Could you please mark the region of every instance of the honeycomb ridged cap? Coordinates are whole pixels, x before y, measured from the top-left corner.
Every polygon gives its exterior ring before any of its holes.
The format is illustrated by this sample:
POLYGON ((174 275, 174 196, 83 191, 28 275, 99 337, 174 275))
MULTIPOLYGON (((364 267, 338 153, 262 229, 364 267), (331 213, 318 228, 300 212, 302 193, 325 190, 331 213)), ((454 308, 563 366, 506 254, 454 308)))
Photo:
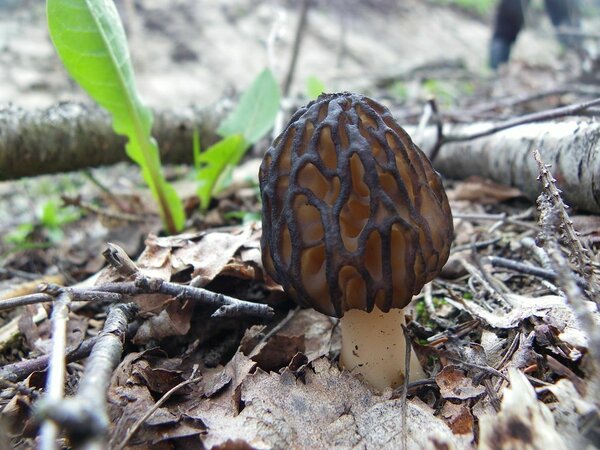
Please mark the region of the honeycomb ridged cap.
POLYGON ((441 180, 428 159, 393 118, 388 109, 366 96, 350 93, 324 94, 296 112, 285 129, 265 154, 259 173, 262 202, 262 259, 266 271, 297 302, 331 316, 340 317, 350 309, 371 311, 376 304, 383 312, 406 306, 425 284, 437 275, 448 258, 453 232, 451 211, 441 180))

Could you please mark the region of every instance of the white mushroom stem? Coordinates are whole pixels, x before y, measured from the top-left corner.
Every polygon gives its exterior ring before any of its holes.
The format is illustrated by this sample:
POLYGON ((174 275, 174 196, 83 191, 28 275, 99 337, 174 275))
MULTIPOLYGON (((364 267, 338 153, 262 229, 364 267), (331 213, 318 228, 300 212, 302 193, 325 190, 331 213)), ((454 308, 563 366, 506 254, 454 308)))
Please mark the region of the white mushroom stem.
MULTIPOLYGON (((340 321, 342 336, 342 347, 340 357, 341 366, 355 374, 361 374, 363 379, 376 389, 382 391, 389 387, 396 388, 404 382, 405 374, 406 341, 403 333, 402 326, 405 322, 403 309, 392 309, 386 314, 376 307, 370 313, 360 310, 348 310, 340 321)), ((426 377, 413 351, 411 350, 409 381, 414 381, 426 377)))

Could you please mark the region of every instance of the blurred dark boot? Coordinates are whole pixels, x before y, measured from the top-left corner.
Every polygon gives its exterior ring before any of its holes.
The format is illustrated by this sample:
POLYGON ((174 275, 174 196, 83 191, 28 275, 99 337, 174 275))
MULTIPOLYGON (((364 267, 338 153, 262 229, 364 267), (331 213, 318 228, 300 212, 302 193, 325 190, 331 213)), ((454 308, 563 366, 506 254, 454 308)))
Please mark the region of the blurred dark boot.
POLYGON ((493 38, 490 45, 490 55, 489 64, 491 68, 495 70, 502 64, 508 62, 510 54, 511 43, 503 39, 499 38, 493 38))

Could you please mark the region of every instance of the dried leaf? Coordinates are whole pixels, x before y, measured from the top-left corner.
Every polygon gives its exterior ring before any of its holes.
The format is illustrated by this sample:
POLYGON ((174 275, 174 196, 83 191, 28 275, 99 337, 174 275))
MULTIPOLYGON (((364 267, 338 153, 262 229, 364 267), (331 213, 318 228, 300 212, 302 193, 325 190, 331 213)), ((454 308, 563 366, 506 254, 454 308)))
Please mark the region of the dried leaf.
MULTIPOLYGON (((491 312, 487 310, 473 301, 469 301, 462 304, 446 297, 446 301, 461 310, 467 310, 486 323, 495 328, 509 329, 518 326, 523 320, 533 316, 544 318, 545 317, 561 318, 565 325, 574 323, 575 319, 572 312, 563 297, 553 295, 549 295, 538 297, 533 297, 522 295, 509 293, 504 296, 511 306, 511 311, 501 311, 491 312)), ((592 307, 591 302, 587 302, 592 307)))
POLYGON ((272 371, 278 371, 288 365, 296 354, 304 352, 305 348, 304 341, 304 336, 289 336, 281 334, 277 334, 261 344, 252 352, 251 359, 257 363, 258 367, 267 372, 272 371))
POLYGON ((457 365, 447 365, 435 377, 436 383, 439 387, 441 396, 446 399, 464 400, 479 397, 485 392, 485 388, 482 386, 474 386, 471 379, 466 376, 464 371, 462 371, 457 365))
POLYGON ((514 449, 533 450, 567 450, 567 446, 555 427, 552 415, 546 405, 537 400, 534 389, 521 372, 515 369, 510 369, 509 376, 511 387, 504 389, 501 410, 496 416, 485 416, 480 419, 480 435, 479 450, 510 450, 514 449))
POLYGON ((448 193, 448 197, 452 200, 465 200, 484 205, 496 204, 505 201, 524 196, 519 190, 513 187, 502 185, 481 177, 476 176, 472 176, 461 182, 457 182, 453 190, 448 193))
POLYGON ((168 303, 167 307, 157 315, 149 318, 141 324, 133 340, 137 344, 148 342, 152 340, 159 339, 170 336, 183 336, 189 332, 192 315, 194 308, 194 302, 181 301, 177 300, 168 303))
POLYGON ((565 441, 570 443, 572 448, 590 448, 591 443, 582 435, 581 424, 581 419, 593 414, 597 414, 597 407, 581 396, 573 383, 566 379, 561 379, 556 384, 545 387, 544 390, 548 390, 557 398, 558 402, 550 405, 552 413, 556 423, 557 430, 561 435, 565 441))
POLYGON ((484 349, 486 357, 486 361, 489 366, 493 367, 497 367, 503 358, 504 354, 504 349, 507 340, 503 338, 498 337, 496 333, 483 329, 481 336, 481 344, 484 349))
POLYGON ((192 277, 194 278, 193 284, 198 287, 203 287, 215 278, 231 260, 240 247, 246 243, 252 235, 254 230, 255 224, 250 224, 246 226, 229 233, 221 232, 214 232, 206 233, 199 241, 175 250, 173 257, 180 261, 181 265, 185 265, 193 267, 192 277))
MULTIPOLYGON (((347 372, 341 372, 326 359, 318 359, 312 363, 312 369, 305 372, 304 382, 297 379, 291 371, 285 370, 282 375, 258 370, 243 382, 241 399, 246 407, 236 416, 232 416, 230 411, 222 410, 222 414, 215 414, 214 410, 198 408, 192 413, 208 425, 208 434, 202 438, 207 449, 234 440, 245 442, 255 448, 354 448, 398 449, 401 444, 401 400, 393 400, 373 394, 365 384, 347 372)), ((432 410, 418 400, 410 400, 407 405, 407 421, 410 425, 407 433, 409 449, 434 448, 435 441, 439 448, 464 448, 464 441, 454 435, 445 423, 434 416, 432 410)))
POLYGON ((446 402, 441 411, 441 415, 449 426, 453 433, 458 434, 465 434, 472 435, 474 423, 474 419, 469 408, 464 403, 458 404, 450 402, 446 402))

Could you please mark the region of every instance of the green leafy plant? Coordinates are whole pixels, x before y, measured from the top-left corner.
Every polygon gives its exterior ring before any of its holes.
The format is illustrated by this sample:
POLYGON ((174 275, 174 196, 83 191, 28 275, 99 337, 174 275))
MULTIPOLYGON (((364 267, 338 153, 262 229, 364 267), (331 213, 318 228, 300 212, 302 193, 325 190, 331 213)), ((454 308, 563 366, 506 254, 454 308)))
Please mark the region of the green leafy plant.
POLYGON ((63 227, 68 224, 79 219, 81 215, 79 211, 71 207, 61 207, 56 199, 52 199, 45 202, 37 214, 37 220, 34 222, 24 223, 12 230, 3 237, 3 241, 11 247, 13 251, 24 250, 34 248, 46 248, 51 246, 60 241, 63 237, 63 227), (45 242, 35 242, 41 237, 45 242), (38 236, 37 240, 34 235, 38 236))
POLYGON ((220 126, 217 131, 221 136, 226 137, 236 134, 241 134, 246 142, 248 146, 254 144, 266 134, 272 127, 279 109, 280 99, 280 90, 277 82, 270 69, 264 69, 257 77, 248 89, 242 95, 237 106, 223 122, 220 126))
POLYGON ((434 79, 426 79, 422 84, 423 89, 430 95, 436 98, 438 102, 445 106, 451 105, 454 97, 451 86, 447 82, 434 79))
POLYGON ((325 85, 322 80, 315 76, 310 75, 306 80, 306 93, 308 98, 312 99, 316 99, 320 95, 326 91, 325 85))
POLYGON ((437 3, 444 5, 450 5, 455 6, 462 9, 467 12, 475 14, 480 16, 484 16, 490 13, 497 2, 496 0, 436 0, 437 3))
POLYGON ((257 77, 248 89, 243 93, 237 106, 223 122, 217 131, 224 138, 206 150, 201 152, 197 132, 194 137, 194 158, 198 184, 197 192, 202 209, 207 209, 213 194, 226 185, 233 169, 239 162, 250 146, 254 144, 266 134, 272 127, 279 110, 280 100, 280 92, 278 84, 270 70, 265 69, 257 77))
POLYGON ((92 98, 112 115, 114 132, 127 136, 126 151, 129 157, 141 167, 142 175, 158 203, 160 212, 167 231, 173 233, 182 229, 186 220, 182 204, 173 187, 167 183, 162 172, 158 147, 151 135, 152 119, 151 111, 141 101, 138 94, 124 30, 113 2, 98 0, 47 0, 47 13, 50 35, 57 51, 67 71, 92 98))
POLYGON ((400 80, 396 80, 388 89, 389 93, 395 97, 398 100, 403 102, 408 100, 409 92, 407 86, 404 82, 400 80))

